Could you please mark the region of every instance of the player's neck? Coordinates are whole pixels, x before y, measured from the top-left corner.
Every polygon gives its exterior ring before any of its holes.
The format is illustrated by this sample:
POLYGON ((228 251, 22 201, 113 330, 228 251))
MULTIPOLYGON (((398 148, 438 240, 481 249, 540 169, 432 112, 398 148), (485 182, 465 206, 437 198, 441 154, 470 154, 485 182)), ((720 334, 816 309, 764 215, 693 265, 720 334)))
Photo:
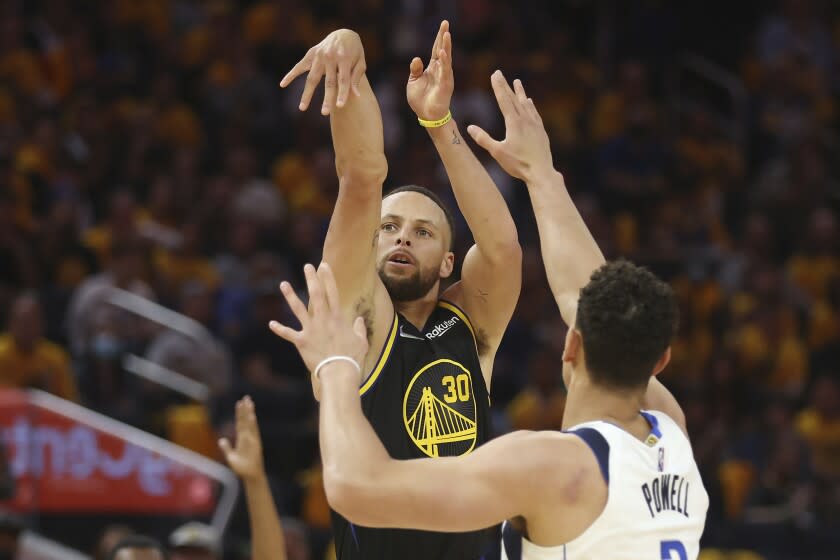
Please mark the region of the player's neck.
POLYGON ((613 423, 628 429, 638 423, 640 417, 639 412, 642 408, 643 393, 611 390, 583 381, 573 383, 569 389, 563 419, 563 430, 582 423, 600 420, 613 423))
POLYGON ((419 330, 422 330, 429 317, 437 306, 439 295, 437 290, 432 290, 420 299, 410 301, 394 302, 395 309, 413 325, 419 330))

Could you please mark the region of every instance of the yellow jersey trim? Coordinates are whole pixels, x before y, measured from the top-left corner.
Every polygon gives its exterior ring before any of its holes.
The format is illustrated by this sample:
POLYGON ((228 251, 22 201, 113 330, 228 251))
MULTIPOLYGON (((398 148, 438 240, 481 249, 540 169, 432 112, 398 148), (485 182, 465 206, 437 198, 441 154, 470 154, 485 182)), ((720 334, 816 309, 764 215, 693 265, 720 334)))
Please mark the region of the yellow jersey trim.
POLYGON ((478 347, 476 334, 472 325, 469 319, 463 311, 459 308, 453 304, 447 301, 443 300, 439 300, 438 305, 452 312, 461 319, 468 328, 472 335, 476 348, 478 347))
POLYGON ((359 391, 360 396, 365 394, 374 384, 384 368, 394 344, 398 330, 398 317, 395 311, 391 329, 379 359, 374 369, 359 391))

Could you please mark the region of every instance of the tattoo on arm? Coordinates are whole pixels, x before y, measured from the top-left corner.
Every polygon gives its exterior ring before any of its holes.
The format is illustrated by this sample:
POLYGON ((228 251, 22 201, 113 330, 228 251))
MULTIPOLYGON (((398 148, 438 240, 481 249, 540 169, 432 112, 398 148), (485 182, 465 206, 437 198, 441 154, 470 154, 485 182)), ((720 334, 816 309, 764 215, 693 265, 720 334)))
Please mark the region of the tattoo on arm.
POLYGON ((453 129, 452 134, 453 138, 452 139, 452 143, 453 145, 457 144, 461 144, 461 140, 455 131, 453 129))

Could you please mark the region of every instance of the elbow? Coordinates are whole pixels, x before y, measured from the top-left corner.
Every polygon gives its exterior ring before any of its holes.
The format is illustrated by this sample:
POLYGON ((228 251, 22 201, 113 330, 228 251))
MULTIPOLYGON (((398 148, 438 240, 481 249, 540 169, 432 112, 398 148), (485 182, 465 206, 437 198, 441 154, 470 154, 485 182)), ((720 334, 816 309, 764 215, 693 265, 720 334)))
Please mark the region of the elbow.
POLYGON ((374 476, 370 470, 367 475, 363 475, 358 468, 348 469, 342 469, 336 466, 330 467, 324 466, 324 485, 327 501, 331 508, 353 524, 371 527, 389 527, 389 508, 387 504, 387 496, 383 495, 382 482, 379 476, 374 476))
POLYGON ((511 237, 511 238, 502 243, 499 249, 500 252, 508 263, 521 263, 523 254, 521 245, 520 244, 515 229, 511 237))
POLYGON ((376 189, 377 195, 381 196, 381 187, 385 180, 388 170, 387 161, 383 153, 369 157, 361 157, 343 161, 336 160, 336 167, 338 171, 340 188, 347 188, 352 192, 363 192, 376 189))
POLYGON ((490 250, 485 253, 492 261, 496 265, 507 267, 521 267, 522 259, 522 249, 515 230, 512 235, 493 244, 490 250))
POLYGON ((350 473, 343 470, 339 467, 324 467, 324 488, 328 504, 335 511, 352 523, 363 524, 365 515, 362 498, 365 493, 359 480, 350 473))

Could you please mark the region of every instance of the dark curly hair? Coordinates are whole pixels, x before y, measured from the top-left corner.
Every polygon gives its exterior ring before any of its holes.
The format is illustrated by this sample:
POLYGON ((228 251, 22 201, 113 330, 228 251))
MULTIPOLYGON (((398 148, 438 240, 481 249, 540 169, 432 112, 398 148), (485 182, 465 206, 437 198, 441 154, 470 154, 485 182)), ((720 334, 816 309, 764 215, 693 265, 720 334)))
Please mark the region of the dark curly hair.
POLYGON ((605 264, 593 273, 588 284, 581 291, 577 310, 576 326, 582 337, 587 369, 595 383, 615 389, 638 389, 648 382, 654 367, 670 344, 678 326, 678 306, 671 287, 646 269, 624 260, 619 260, 605 264))

